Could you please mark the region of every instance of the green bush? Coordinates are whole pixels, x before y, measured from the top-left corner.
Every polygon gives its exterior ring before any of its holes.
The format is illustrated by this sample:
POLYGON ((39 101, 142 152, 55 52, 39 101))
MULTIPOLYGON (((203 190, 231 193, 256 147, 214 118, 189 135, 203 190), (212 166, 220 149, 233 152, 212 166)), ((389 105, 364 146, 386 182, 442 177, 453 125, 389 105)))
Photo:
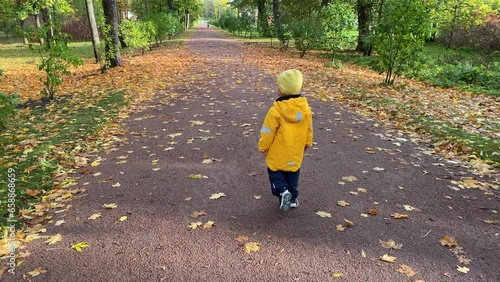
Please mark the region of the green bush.
POLYGON ((14 94, 9 95, 2 92, 0 92, 0 130, 2 130, 6 128, 9 118, 15 114, 15 110, 17 105, 19 102, 19 95, 14 93, 14 94))
POLYGON ((316 17, 312 18, 293 22, 289 24, 289 28, 295 45, 297 49, 301 50, 301 59, 308 50, 319 49, 322 45, 324 40, 325 34, 325 30, 323 29, 321 19, 316 17))
POLYGON ((149 39, 154 38, 155 32, 153 23, 148 21, 145 22, 141 21, 123 20, 120 26, 120 33, 124 36, 124 40, 128 47, 132 49, 139 49, 143 51, 143 52, 150 49, 149 39))
POLYGON ((154 38, 157 44, 162 42, 166 38, 174 36, 181 32, 183 27, 179 20, 174 16, 170 14, 164 13, 156 13, 149 16, 147 20, 150 21, 154 28, 154 38))

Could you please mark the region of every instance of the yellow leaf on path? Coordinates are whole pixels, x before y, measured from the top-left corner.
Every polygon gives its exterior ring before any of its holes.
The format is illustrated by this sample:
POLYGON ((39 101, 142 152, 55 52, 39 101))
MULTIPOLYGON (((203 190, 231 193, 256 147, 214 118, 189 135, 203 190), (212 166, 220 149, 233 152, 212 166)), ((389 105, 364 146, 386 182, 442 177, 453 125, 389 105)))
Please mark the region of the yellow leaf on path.
POLYGON ((321 217, 325 218, 326 217, 331 218, 331 214, 326 212, 320 211, 319 211, 315 213, 321 217))
POLYGON ((46 269, 42 267, 36 267, 35 269, 27 273, 30 275, 34 277, 47 272, 47 269, 46 269))
POLYGON ((128 217, 127 216, 123 216, 119 218, 119 221, 122 222, 126 220, 127 220, 128 217))
POLYGON ((343 180, 350 182, 353 182, 359 180, 354 176, 346 176, 342 177, 342 181, 343 180))
POLYGON ((0 279, 4 273, 10 268, 8 267, 1 267, 0 270, 0 279))
POLYGON ((261 199, 261 195, 254 195, 254 199, 259 200, 261 199))
POLYGON ((350 228, 354 226, 354 223, 352 221, 345 219, 344 220, 346 224, 347 225, 345 226, 350 228))
POLYGON ((210 199, 218 199, 222 197, 223 197, 227 196, 225 194, 221 192, 221 193, 212 194, 209 198, 210 199))
POLYGON ((53 225, 58 226, 59 226, 65 223, 65 222, 64 218, 63 220, 59 220, 53 225))
POLYGON ((377 215, 378 213, 379 212, 375 209, 370 209, 369 211, 368 209, 368 214, 373 215, 377 215))
POLYGON ((367 147, 365 148, 365 152, 371 154, 375 154, 376 152, 373 148, 367 147))
POLYGON ((116 187, 114 188, 119 187, 121 186, 121 185, 118 181, 117 183, 112 185, 112 187, 116 187))
POLYGON ((347 202, 343 200, 341 200, 337 202, 337 206, 338 205, 342 207, 348 206, 351 205, 347 202))
POLYGON ((184 198, 184 201, 188 201, 192 200, 192 197, 188 197, 184 198))
POLYGON ((261 244, 257 242, 249 242, 245 244, 243 248, 245 253, 250 254, 252 252, 256 252, 260 250, 261 246, 261 244))
POLYGON ((98 213, 94 214, 88 217, 88 220, 95 220, 101 217, 102 216, 101 213, 98 213))
POLYGON ((235 240, 241 243, 243 243, 249 240, 250 239, 246 236, 240 236, 236 238, 235 239, 235 240))
POLYGON ((439 242, 440 242, 442 246, 454 247, 458 246, 458 244, 457 240, 453 237, 448 236, 444 236, 439 242))
POLYGON ((85 242, 79 242, 79 243, 72 245, 71 248, 74 249, 79 252, 82 252, 82 249, 87 248, 89 245, 85 242))
POLYGON ((485 221, 485 223, 494 225, 498 224, 498 220, 483 220, 484 223, 485 221))
POLYGON ((94 167, 98 166, 100 163, 97 161, 95 161, 91 163, 91 166, 94 167))
POLYGON ((408 218, 408 215, 404 214, 397 213, 393 213, 392 215, 391 213, 391 217, 395 218, 396 219, 404 219, 408 218))
POLYGON ((331 275, 333 276, 331 277, 337 277, 335 278, 341 277, 344 275, 341 273, 335 273, 331 275))
POLYGON ((404 264, 400 264, 398 269, 396 271, 404 274, 408 277, 410 278, 416 275, 418 273, 411 269, 413 268, 404 264))
POLYGON ((157 164, 159 160, 160 159, 155 159, 150 162, 153 164, 157 164))
POLYGON ((50 238, 45 241, 44 242, 50 245, 55 244, 61 241, 62 240, 62 236, 61 234, 57 234, 55 235, 50 237, 50 238))
POLYGON ((117 204, 113 203, 109 203, 111 204, 103 204, 102 207, 108 209, 113 209, 117 207, 117 204))
POLYGON ((378 167, 374 167, 373 170, 380 172, 386 170, 384 168, 378 167))
POLYGON ((358 193, 359 192, 366 193, 367 191, 367 189, 365 188, 359 187, 361 188, 357 188, 358 193))
POLYGON ((193 230, 199 227, 200 226, 201 226, 204 224, 200 221, 196 222, 192 222, 188 225, 188 229, 189 228, 193 230))
POLYGON ((213 221, 207 221, 203 226, 204 229, 208 229, 212 228, 215 224, 215 222, 213 221))
POLYGON ((207 179, 208 177, 204 175, 200 174, 191 174, 187 176, 190 178, 195 179, 199 179, 203 178, 207 179))
POLYGON ((193 218, 195 218, 206 215, 207 213, 204 211, 196 211, 190 214, 192 215, 189 215, 193 218))
POLYGON ((366 254, 364 250, 361 250, 361 256, 364 258, 366 258, 366 254))
POLYGON ((394 241, 391 239, 390 239, 387 241, 383 241, 379 239, 379 241, 382 247, 388 249, 402 249, 402 244, 399 244, 394 241))
POLYGON ((346 228, 344 227, 340 224, 339 224, 337 225, 336 226, 336 230, 342 232, 343 230, 344 232, 346 228))
POLYGON ((462 267, 457 265, 457 271, 461 272, 462 273, 466 274, 468 273, 470 269, 466 267, 462 267))
POLYGON ((389 254, 384 254, 384 255, 380 257, 380 259, 386 262, 395 263, 397 258, 393 256, 387 255, 389 254))

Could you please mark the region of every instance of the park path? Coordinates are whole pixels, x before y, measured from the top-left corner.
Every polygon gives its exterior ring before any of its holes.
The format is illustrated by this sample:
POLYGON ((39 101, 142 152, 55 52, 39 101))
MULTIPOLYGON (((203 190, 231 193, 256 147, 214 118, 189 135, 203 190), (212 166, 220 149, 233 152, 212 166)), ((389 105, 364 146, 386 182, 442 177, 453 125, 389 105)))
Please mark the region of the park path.
POLYGON ((64 217, 66 224, 47 227, 47 235, 62 234, 62 241, 50 247, 39 239, 28 245, 31 255, 16 269, 17 275, 4 275, 5 281, 20 281, 23 274, 32 281, 344 281, 500 281, 500 242, 498 225, 487 224, 483 220, 498 220, 499 194, 484 195, 483 191, 467 189, 453 190, 453 182, 470 175, 463 167, 425 154, 430 148, 412 141, 399 132, 386 130, 375 121, 335 108, 325 102, 309 99, 314 113, 315 145, 308 152, 301 171, 299 208, 283 213, 279 211, 277 200, 271 196, 264 160, 256 148, 261 123, 275 96, 275 79, 245 62, 240 43, 226 39, 219 31, 198 26, 187 44, 196 59, 192 63, 192 71, 181 84, 158 93, 154 100, 121 122, 128 132, 112 151, 96 156, 99 163, 90 174, 82 176, 77 185, 87 189, 86 196, 72 201, 73 208, 67 213, 54 215, 54 222, 64 217), (458 248, 442 247, 439 241, 445 236, 452 236, 457 240, 458 248), (380 242, 391 240, 403 245, 401 249, 385 249, 380 242), (260 243, 260 251, 244 253, 244 243, 260 243), (80 241, 90 245, 80 253, 68 247, 80 241), (25 273, 41 266, 48 271, 33 278, 25 273), (379 257, 385 254, 397 257, 397 263, 384 262, 379 257), (347 226, 346 219, 355 224, 341 232, 336 229, 338 225, 347 226), (390 216, 396 213, 409 215, 407 219, 396 219, 390 216), (102 218, 90 221, 87 217, 101 212, 102 218), (457 265, 471 269, 467 274, 457 271, 457 265), (103 209, 103 204, 117 204, 115 209, 103 209), (210 199, 212 194, 224 193, 225 197, 210 199), (331 214, 331 218, 317 215, 319 211, 331 214), (410 278, 412 272, 400 264, 411 267, 417 274, 410 278), (204 215, 193 218, 194 211, 204 215))

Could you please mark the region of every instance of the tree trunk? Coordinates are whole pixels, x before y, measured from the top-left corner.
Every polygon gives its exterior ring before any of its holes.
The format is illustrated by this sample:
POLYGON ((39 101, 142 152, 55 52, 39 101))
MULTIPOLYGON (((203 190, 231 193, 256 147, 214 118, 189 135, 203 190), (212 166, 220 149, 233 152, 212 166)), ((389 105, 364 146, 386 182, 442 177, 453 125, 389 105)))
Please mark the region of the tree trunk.
POLYGON ((258 28, 261 32, 264 37, 270 37, 271 35, 267 19, 266 6, 266 0, 258 0, 258 28))
POLYGON ((100 63, 101 56, 99 48, 100 42, 99 34, 96 21, 93 3, 93 0, 85 0, 86 2, 87 14, 91 31, 92 37, 92 42, 94 54, 95 60, 96 58, 96 63, 100 63))
POLYGON ((273 15, 274 25, 276 32, 277 38, 281 41, 282 45, 285 45, 285 41, 283 28, 281 22, 281 21, 280 0, 272 0, 272 5, 273 15))
MULTIPOLYGON (((40 14, 36 14, 35 16, 34 14, 35 20, 35 24, 38 31, 41 27, 40 14)), ((43 37, 40 37, 39 40, 40 45, 44 45, 45 41, 43 37)))
MULTIPOLYGON (((23 34, 23 44, 25 45, 29 44, 28 38, 23 34)), ((24 30, 25 21, 24 20, 20 20, 20 26, 21 30, 24 30)))
POLYGON ((168 3, 168 9, 169 11, 173 11, 175 10, 174 1, 172 0, 168 0, 167 5, 168 3))
POLYGON ((149 17, 149 12, 150 14, 149 7, 149 0, 145 0, 145 9, 146 17, 149 17))
POLYGON ((105 61, 104 69, 120 66, 121 62, 119 44, 120 46, 119 35, 118 12, 116 0, 102 0, 102 2, 106 26, 108 27, 106 31, 105 38, 106 38, 105 51, 106 63, 105 61))
POLYGON ((371 35, 371 31, 370 27, 372 22, 372 2, 365 0, 357 0, 358 24, 358 37, 356 51, 361 52, 366 56, 370 56, 371 54, 372 47, 367 41, 370 35, 371 35))

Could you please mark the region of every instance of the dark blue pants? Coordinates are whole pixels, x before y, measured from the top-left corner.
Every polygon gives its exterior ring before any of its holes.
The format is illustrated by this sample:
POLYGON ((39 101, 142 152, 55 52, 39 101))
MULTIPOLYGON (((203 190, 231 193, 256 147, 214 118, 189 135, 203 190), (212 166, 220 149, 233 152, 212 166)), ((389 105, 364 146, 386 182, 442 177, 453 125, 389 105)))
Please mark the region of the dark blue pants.
POLYGON ((271 191, 274 196, 280 197, 280 193, 285 192, 283 191, 287 190, 292 194, 291 200, 294 201, 299 194, 298 189, 298 184, 300 169, 295 172, 277 171, 273 171, 268 168, 268 172, 269 178, 271 185, 271 191))

